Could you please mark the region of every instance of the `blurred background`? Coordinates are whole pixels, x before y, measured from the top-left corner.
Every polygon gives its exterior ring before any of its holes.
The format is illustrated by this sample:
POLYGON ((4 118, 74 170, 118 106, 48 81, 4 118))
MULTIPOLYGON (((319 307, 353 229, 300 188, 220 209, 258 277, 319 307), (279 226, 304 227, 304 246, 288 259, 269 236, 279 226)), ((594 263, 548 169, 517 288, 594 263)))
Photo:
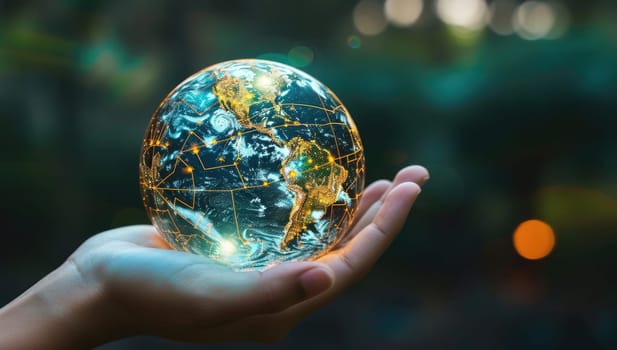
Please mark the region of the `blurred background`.
MULTIPOLYGON (((424 164, 432 173, 401 235, 364 281, 337 300, 298 325, 283 342, 267 348, 324 349, 617 349, 617 136, 617 3, 613 1, 416 0, 310 1, 8 1, 0 3, 0 178, 3 242, 0 257, 0 305, 4 305, 57 266, 89 236, 112 227, 148 222, 140 200, 137 165, 141 143, 149 118, 164 96, 186 77, 201 68, 227 59, 259 57, 291 64, 320 79, 338 95, 354 116, 364 141, 368 181, 391 177, 405 164, 424 164)), ((99 349, 195 349, 199 346, 145 337, 109 343, 99 349)), ((210 346, 215 349, 246 348, 246 344, 210 346)))

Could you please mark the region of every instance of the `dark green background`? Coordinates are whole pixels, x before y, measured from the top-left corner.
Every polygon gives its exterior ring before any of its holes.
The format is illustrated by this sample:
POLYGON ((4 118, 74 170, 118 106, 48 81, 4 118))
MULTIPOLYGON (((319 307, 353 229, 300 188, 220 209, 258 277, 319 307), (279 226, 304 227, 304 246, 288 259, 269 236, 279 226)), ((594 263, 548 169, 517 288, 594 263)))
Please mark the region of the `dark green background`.
MULTIPOLYGON (((277 348, 318 349, 350 348, 385 349, 614 349, 617 345, 616 257, 617 229, 617 9, 613 1, 566 1, 572 19, 566 33, 560 39, 529 41, 514 36, 499 37, 487 29, 471 40, 460 40, 435 17, 431 1, 425 1, 425 12, 417 25, 403 30, 392 26, 376 37, 361 36, 360 48, 350 48, 345 40, 355 32, 351 14, 357 1, 0 1, 0 180, 3 238, 0 250, 0 305, 8 302, 58 265, 88 236, 115 226, 147 222, 140 200, 137 169, 140 144, 150 115, 169 90, 198 69, 228 59, 264 56, 284 59, 291 48, 299 45, 311 48, 315 58, 303 69, 333 89, 354 116, 365 145, 368 181, 392 177, 402 165, 423 163, 432 173, 401 235, 363 282, 295 328, 277 348), (557 242, 554 252, 543 260, 527 261, 518 256, 512 246, 512 232, 521 221, 539 218, 554 226, 557 242)), ((151 338, 138 338, 107 345, 100 349, 163 348, 198 348, 151 338)), ((228 349, 236 346, 220 345, 213 348, 228 349)))

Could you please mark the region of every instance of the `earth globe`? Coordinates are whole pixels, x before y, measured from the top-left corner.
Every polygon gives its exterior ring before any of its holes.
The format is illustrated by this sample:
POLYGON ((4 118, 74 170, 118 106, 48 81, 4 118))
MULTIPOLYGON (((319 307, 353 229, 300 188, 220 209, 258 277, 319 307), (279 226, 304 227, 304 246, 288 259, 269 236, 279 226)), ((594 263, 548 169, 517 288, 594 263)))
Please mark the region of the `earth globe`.
POLYGON ((280 63, 255 59, 222 62, 201 70, 185 80, 169 93, 152 116, 144 138, 139 167, 141 194, 148 216, 167 242, 176 249, 202 255, 236 270, 261 270, 285 261, 307 260, 321 256, 341 240, 351 225, 364 184, 365 165, 361 139, 350 114, 333 92, 314 78, 292 67, 280 63))

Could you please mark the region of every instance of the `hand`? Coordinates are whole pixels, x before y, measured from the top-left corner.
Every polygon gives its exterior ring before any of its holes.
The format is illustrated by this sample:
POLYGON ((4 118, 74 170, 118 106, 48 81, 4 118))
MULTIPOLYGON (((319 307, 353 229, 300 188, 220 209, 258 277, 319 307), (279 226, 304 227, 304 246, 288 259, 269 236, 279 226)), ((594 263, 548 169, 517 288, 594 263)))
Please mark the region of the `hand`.
POLYGON ((320 295, 292 306, 278 313, 255 315, 239 320, 231 321, 209 329, 189 334, 183 339, 214 341, 237 340, 271 342, 280 340, 301 320, 336 297, 364 276, 392 242, 400 231, 415 200, 420 192, 420 188, 429 178, 428 170, 419 166, 410 166, 400 170, 392 182, 387 180, 379 180, 368 186, 362 196, 356 215, 356 219, 350 231, 341 243, 327 254, 314 261, 323 265, 333 278, 332 286, 320 295))
POLYGON ((87 240, 63 265, 16 300, 0 311, 0 326, 5 319, 2 315, 18 315, 30 299, 35 299, 40 307, 48 310, 51 303, 53 312, 37 312, 39 316, 48 314, 61 321, 62 327, 56 326, 59 332, 53 334, 58 348, 78 348, 95 345, 121 337, 139 334, 158 335, 174 339, 204 342, 230 340, 273 341, 282 337, 300 320, 335 297, 365 274, 389 245, 401 229, 409 211, 428 175, 424 167, 412 166, 401 170, 393 181, 380 180, 367 187, 360 202, 355 223, 344 241, 327 254, 314 261, 284 263, 263 272, 234 272, 200 256, 172 250, 152 226, 124 227, 101 233, 87 240))

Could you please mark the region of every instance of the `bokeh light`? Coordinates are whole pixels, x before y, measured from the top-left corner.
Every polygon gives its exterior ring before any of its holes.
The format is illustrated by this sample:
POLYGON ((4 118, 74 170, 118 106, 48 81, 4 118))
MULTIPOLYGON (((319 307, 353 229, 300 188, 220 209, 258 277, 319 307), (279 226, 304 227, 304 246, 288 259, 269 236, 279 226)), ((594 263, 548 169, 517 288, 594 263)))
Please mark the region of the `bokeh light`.
MULTIPOLYGON (((256 57, 293 65, 330 84, 356 119, 365 144, 368 164, 366 182, 391 177, 406 163, 423 164, 432 173, 397 243, 391 246, 367 281, 331 306, 333 312, 316 314, 280 346, 302 350, 330 343, 343 348, 504 348, 617 349, 617 292, 610 279, 617 241, 617 137, 617 98, 617 21, 615 0, 421 0, 422 10, 413 24, 409 13, 392 9, 415 1, 365 0, 313 3, 294 1, 201 1, 179 6, 173 2, 140 0, 124 2, 76 1, 3 1, 0 6, 0 132, 4 147, 0 177, 6 202, 3 221, 5 250, 0 255, 1 298, 6 304, 52 268, 90 235, 108 228, 147 222, 137 187, 135 164, 145 124, 162 96, 192 71, 232 58, 256 57), (539 261, 520 257, 513 241, 515 228, 526 219, 540 219, 551 226, 556 241, 552 251, 539 261), (376 37, 357 29, 353 13, 357 4, 369 2, 369 11, 357 9, 360 28, 374 15, 376 37), (468 325, 489 331, 489 337, 474 336, 468 325), (553 25, 545 26, 547 7, 553 25)), ((139 337, 102 347, 107 350, 128 348, 169 349, 170 343, 139 337)), ((273 180, 262 186, 277 186, 273 180)))
POLYGON ((356 28, 359 32, 365 35, 376 35, 382 32, 386 28, 387 22, 383 12, 383 5, 378 2, 369 0, 358 2, 353 11, 353 21, 356 28))
POLYGON ((357 49, 361 47, 361 38, 356 35, 349 35, 346 40, 347 46, 353 49, 357 49))
POLYGON ((513 236, 513 244, 518 254, 524 258, 531 260, 536 260, 546 257, 553 250, 555 243, 555 236, 552 227, 544 221, 533 219, 522 222, 516 229, 513 236))
POLYGON ((296 46, 289 51, 288 55, 289 63, 294 66, 299 67, 304 67, 308 65, 313 61, 314 57, 314 53, 310 48, 303 46, 296 46))
POLYGON ((536 1, 526 1, 517 8, 513 18, 513 25, 518 35, 527 40, 535 40, 547 37, 551 33, 557 22, 557 14, 555 8, 548 3, 536 1))
POLYGON ((513 16, 517 6, 516 2, 512 0, 496 0, 490 4, 489 9, 489 27, 496 33, 500 35, 509 35, 514 33, 513 23, 513 16))
POLYGON ((481 29, 485 26, 488 13, 488 8, 486 2, 483 0, 438 0, 436 3, 436 9, 438 17, 445 23, 454 26, 460 27, 471 30, 477 30, 481 29))
POLYGON ((610 195, 611 191, 607 188, 590 188, 578 186, 560 185, 558 186, 547 186, 539 190, 536 194, 534 200, 534 211, 540 216, 551 223, 553 227, 583 230, 589 227, 601 228, 603 232, 614 232, 617 228, 617 195, 610 195))
POLYGON ((422 13, 423 9, 423 0, 386 0, 384 6, 384 12, 388 21, 394 25, 404 27, 412 25, 418 20, 422 13))

